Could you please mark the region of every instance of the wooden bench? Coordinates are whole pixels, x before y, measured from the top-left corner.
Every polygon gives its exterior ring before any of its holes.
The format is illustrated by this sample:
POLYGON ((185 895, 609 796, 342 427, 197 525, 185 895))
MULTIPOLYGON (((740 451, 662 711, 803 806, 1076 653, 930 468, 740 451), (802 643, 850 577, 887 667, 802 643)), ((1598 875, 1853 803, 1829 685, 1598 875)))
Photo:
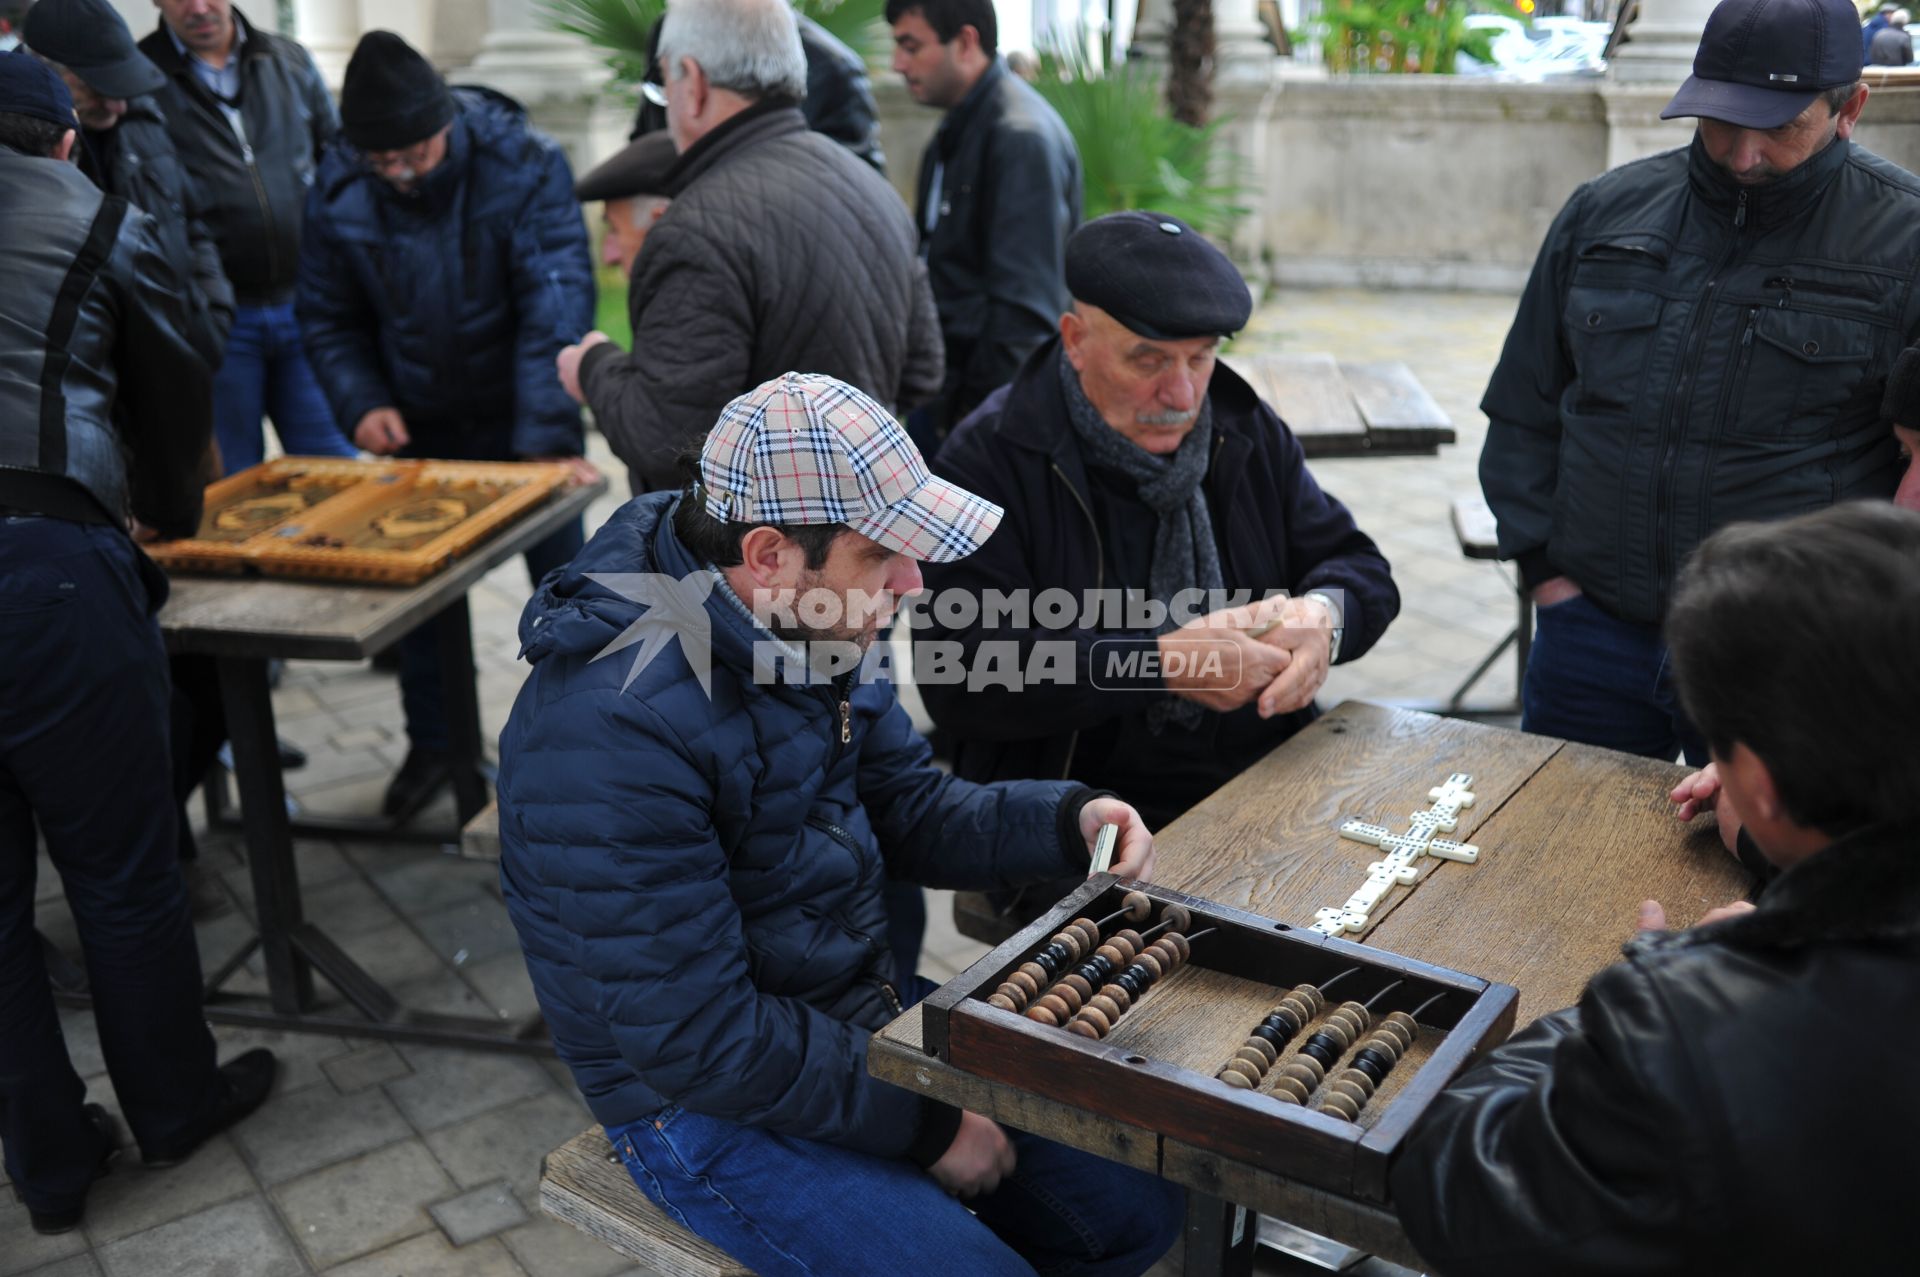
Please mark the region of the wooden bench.
MULTIPOLYGON (((1508 718, 1521 713, 1520 701, 1533 633, 1533 609, 1531 599, 1516 577, 1513 583, 1517 601, 1517 623, 1482 660, 1436 712, 1466 719, 1508 718), (1515 696, 1510 705, 1466 707, 1465 696, 1511 646, 1515 652, 1515 696)), ((1471 560, 1498 561, 1497 521, 1482 497, 1477 495, 1454 499, 1449 517, 1462 554, 1471 560)))
POLYGON ((460 855, 465 858, 498 862, 501 854, 498 806, 494 801, 479 812, 463 827, 459 845, 460 855))
POLYGON ((1391 361, 1344 363, 1327 354, 1266 354, 1232 356, 1228 363, 1285 422, 1310 459, 1333 457, 1436 455, 1439 445, 1456 441, 1452 423, 1403 362, 1391 361))
POLYGON ((601 1127, 595 1125, 541 1159, 540 1206, 547 1213, 597 1239, 621 1255, 640 1261, 663 1277, 752 1277, 752 1272, 723 1251, 682 1228, 640 1192, 612 1148, 601 1127))

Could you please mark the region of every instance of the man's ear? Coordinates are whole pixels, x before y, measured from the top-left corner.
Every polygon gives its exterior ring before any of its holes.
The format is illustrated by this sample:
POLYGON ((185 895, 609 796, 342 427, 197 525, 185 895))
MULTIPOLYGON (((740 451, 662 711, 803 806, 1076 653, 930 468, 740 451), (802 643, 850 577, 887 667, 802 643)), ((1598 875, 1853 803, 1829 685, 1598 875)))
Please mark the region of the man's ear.
POLYGON ((1870 93, 1868 86, 1863 83, 1857 87, 1853 95, 1838 113, 1837 136, 1843 140, 1849 139, 1859 120, 1870 93))
POLYGON ((798 566, 804 563, 804 555, 800 548, 773 527, 762 525, 752 529, 741 537, 742 567, 758 589, 787 589, 797 586, 799 577, 798 566))
POLYGON ((704 114, 711 92, 709 81, 700 65, 689 57, 681 57, 680 62, 681 75, 687 82, 687 92, 692 116, 697 118, 704 114))
POLYGON ((77 139, 76 130, 68 129, 56 145, 50 157, 62 162, 71 162, 77 139))
POLYGON ((1088 333, 1088 326, 1084 317, 1073 308, 1060 315, 1059 324, 1063 352, 1076 373, 1084 369, 1082 347, 1088 333))
POLYGON ((1775 823, 1785 818, 1784 805, 1773 777, 1766 763, 1743 743, 1735 742, 1727 758, 1721 760, 1723 770, 1732 769, 1738 773, 1738 790, 1752 810, 1740 813, 1748 823, 1756 819, 1775 823))

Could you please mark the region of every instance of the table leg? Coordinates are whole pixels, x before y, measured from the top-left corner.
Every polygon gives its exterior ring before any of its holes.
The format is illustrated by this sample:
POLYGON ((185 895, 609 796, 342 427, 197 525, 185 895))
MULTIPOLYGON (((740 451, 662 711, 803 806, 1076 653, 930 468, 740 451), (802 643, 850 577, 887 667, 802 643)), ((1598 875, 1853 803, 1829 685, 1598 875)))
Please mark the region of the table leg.
POLYGON ((1189 1189, 1184 1237, 1184 1273, 1190 1277, 1251 1277, 1257 1230, 1257 1219, 1250 1210, 1189 1189))
POLYGON ((462 827, 488 804, 487 786, 480 773, 485 761, 477 691, 477 675, 474 662, 469 604, 464 594, 441 611, 435 622, 451 759, 453 763, 453 784, 459 823, 462 827))
POLYGON ((217 664, 232 746, 259 936, 267 971, 271 1003, 276 1012, 292 1015, 313 1006, 312 967, 295 946, 295 935, 304 923, 265 659, 222 657, 217 664))

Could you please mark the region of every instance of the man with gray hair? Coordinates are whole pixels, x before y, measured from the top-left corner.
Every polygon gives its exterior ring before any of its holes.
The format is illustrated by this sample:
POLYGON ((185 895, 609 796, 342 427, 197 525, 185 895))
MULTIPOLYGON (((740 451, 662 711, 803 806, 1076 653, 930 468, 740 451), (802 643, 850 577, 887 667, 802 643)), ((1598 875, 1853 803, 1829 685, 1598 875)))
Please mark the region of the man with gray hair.
POLYGON ((935 395, 941 386, 943 355, 934 303, 908 211, 885 180, 842 146, 809 131, 798 104, 805 92, 806 66, 792 10, 786 0, 675 0, 668 9, 660 49, 668 100, 668 130, 680 155, 665 184, 672 203, 652 229, 631 281, 632 353, 623 353, 597 331, 560 354, 557 369, 567 390, 587 405, 630 472, 635 493, 679 487, 677 459, 688 444, 702 438, 728 400, 792 368, 824 373, 854 386, 893 410, 905 410, 935 395))
POLYGON ((1910 12, 1904 8, 1893 11, 1887 18, 1887 26, 1873 36, 1868 51, 1868 64, 1878 66, 1905 66, 1913 63, 1913 51, 1910 33, 1906 29, 1910 21, 1910 12))

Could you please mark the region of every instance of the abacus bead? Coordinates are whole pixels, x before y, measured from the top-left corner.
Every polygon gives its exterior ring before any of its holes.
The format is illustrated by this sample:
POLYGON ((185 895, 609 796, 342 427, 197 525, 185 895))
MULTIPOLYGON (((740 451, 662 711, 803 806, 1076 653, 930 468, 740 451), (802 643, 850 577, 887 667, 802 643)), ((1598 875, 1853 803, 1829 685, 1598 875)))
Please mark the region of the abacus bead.
POLYGON ((1008 977, 1008 983, 1018 987, 1029 1001, 1039 993, 1039 984, 1023 970, 1017 970, 1008 977))
POLYGON ((1102 992, 1117 1004, 1122 1014, 1129 1010, 1133 1001, 1133 997, 1128 991, 1117 984, 1111 982, 1103 987, 1102 992))
POLYGON ((1061 985, 1074 991, 1083 1002, 1093 994, 1093 987, 1089 981, 1077 974, 1070 974, 1062 979, 1061 985))
POLYGON ((1302 983, 1290 991, 1308 1005, 1315 1015, 1324 1007, 1325 999, 1318 986, 1308 983, 1302 983))
POLYGON ((1393 1060, 1375 1047, 1368 1046, 1363 1048, 1354 1058, 1353 1067, 1369 1074, 1376 1083, 1382 1080, 1392 1068, 1393 1060))
POLYGON ((1026 1011, 1026 1017, 1050 1026, 1057 1027, 1061 1021, 1049 1010, 1043 1006, 1033 1006, 1026 1011))
POLYGON ((1328 1084, 1328 1094, 1333 1095, 1343 1095, 1354 1101, 1356 1111, 1365 1104, 1371 1093, 1370 1089, 1350 1076, 1344 1075, 1328 1084))
POLYGON ((1329 1094, 1321 1101, 1320 1111, 1334 1115, 1351 1122, 1357 1118, 1359 1107, 1351 1098, 1343 1094, 1329 1094))
POLYGON ((1058 998, 1066 1007, 1069 1014, 1077 1012, 1085 1001, 1072 988, 1061 985, 1056 987, 1046 996, 1058 998))
POLYGON ((1298 1078, 1287 1074, 1280 1074, 1273 1082, 1271 1092, 1276 1099, 1303 1105, 1311 1092, 1311 1087, 1298 1078))
POLYGON ((1174 948, 1180 960, 1183 964, 1190 956, 1190 944, 1185 935, 1177 931, 1163 936, 1163 940, 1174 948))
POLYGON ((1111 941, 1100 947, 1096 952, 1096 956, 1106 960, 1110 965, 1112 969, 1122 969, 1131 961, 1131 952, 1123 954, 1111 941))
POLYGON ((1312 1004, 1292 994, 1282 998, 1275 1011, 1284 1011, 1293 1016, 1297 1025, 1305 1025, 1315 1017, 1316 1011, 1312 1004))
POLYGON ((1301 1049, 1303 1053, 1313 1058, 1324 1067, 1328 1067, 1344 1052, 1345 1044, 1324 1029, 1308 1039, 1301 1049))
POLYGON ((1123 1009, 1113 998, 1103 992, 1097 994, 1086 1003, 1086 1007, 1099 1010, 1109 1021, 1117 1020, 1123 1014, 1123 1009))
POLYGON ((1010 1012, 1016 1012, 1020 1009, 1011 999, 1001 992, 996 992, 987 999, 990 1005, 1002 1010, 1010 1012))
POLYGON ((1059 945, 1069 953, 1069 961, 1077 960, 1082 950, 1082 943, 1081 938, 1075 929, 1070 926, 1052 937, 1052 943, 1059 945))
POLYGON ((1371 1022, 1371 1015, 1362 1005, 1348 1001, 1329 1015, 1329 1019, 1338 1019, 1351 1026, 1353 1038, 1357 1038, 1366 1032, 1371 1022))
POLYGON ((1069 1007, 1065 1001, 1056 994, 1048 993, 1042 997, 1035 1003, 1036 1007, 1043 1007, 1050 1011, 1059 1022, 1065 1022, 1073 1016, 1073 1008, 1069 1007))
POLYGON ((1404 1053, 1400 1040, 1384 1029, 1376 1032, 1363 1043, 1363 1048, 1373 1050, 1381 1054, 1390 1062, 1397 1062, 1404 1053))
POLYGON ((1036 956, 1036 963, 1048 967, 1050 971, 1056 971, 1068 960, 1070 953, 1069 947, 1056 939, 1048 943, 1036 956))
POLYGON ((1250 1037, 1254 1040, 1264 1041, 1276 1049, 1283 1044, 1289 1035, 1283 1034, 1282 1030, 1273 1027, 1269 1021, 1264 1021, 1252 1030, 1250 1037))
POLYGON ((1080 934, 1083 953, 1091 953, 1100 945, 1100 938, 1097 926, 1089 919, 1083 918, 1077 920, 1070 926, 1080 934))
POLYGON ((1157 979, 1165 973, 1163 966, 1151 951, 1140 953, 1136 958, 1134 964, 1134 968, 1144 968, 1149 974, 1151 978, 1157 979))
POLYGON ((1244 1046, 1236 1052, 1235 1059, 1242 1061, 1252 1067, 1258 1075, 1264 1075, 1270 1064, 1268 1058, 1261 1052, 1253 1048, 1244 1046))
POLYGON ((1115 964, 1101 953, 1097 953, 1090 959, 1083 970, 1092 972, 1086 977, 1091 981, 1104 981, 1110 977, 1115 968, 1115 964))
POLYGON ((1126 992, 1130 999, 1136 999, 1146 990, 1144 985, 1134 974, 1130 968, 1115 979, 1114 984, 1126 992))
POLYGON ((1228 1085, 1237 1089, 1252 1089, 1253 1084, 1242 1072, 1226 1067, 1216 1076, 1228 1085))
POLYGON ((1298 1078, 1310 1087, 1318 1085, 1324 1076, 1324 1069, 1314 1057, 1295 1055, 1281 1071, 1284 1075, 1298 1078))
POLYGON ((1128 920, 1135 923, 1143 922, 1150 915, 1152 907, 1152 899, 1143 892, 1135 890, 1127 892, 1121 901, 1128 920))
POLYGON ((1249 1063, 1236 1057, 1225 1066, 1226 1071, 1237 1073, 1244 1078, 1251 1084, 1257 1084, 1261 1077, 1261 1071, 1256 1069, 1249 1063))
POLYGON ((1077 1021, 1091 1024, 1098 1031, 1099 1035, 1103 1037, 1111 1031, 1112 1023, 1109 1019, 1096 1009, 1089 1007, 1083 1009, 1078 1017, 1077 1021))
POLYGON ((1146 942, 1137 931, 1130 929, 1121 929, 1110 938, 1114 941, 1125 941, 1136 955, 1145 947, 1146 942))
POLYGON ((1067 1026, 1071 1033, 1097 1041, 1101 1035, 1092 1025, 1082 1020, 1076 1019, 1067 1026))
POLYGON ((1389 1025, 1402 1029, 1409 1045, 1418 1038, 1420 1030, 1417 1022, 1408 1013, 1396 1011, 1389 1014, 1383 1022, 1383 1027, 1389 1025))
POLYGON ((1025 975, 1030 979, 1034 981, 1037 987, 1042 988, 1050 981, 1052 973, 1037 962, 1030 961, 1023 964, 1018 968, 1018 972, 1025 975))
POLYGON ((1261 1054, 1267 1066, 1271 1066, 1278 1056, 1277 1046, 1266 1039, 1258 1036, 1250 1036, 1243 1045, 1243 1050, 1250 1049, 1257 1051, 1261 1054))
POLYGON ((1186 908, 1178 904, 1169 903, 1163 910, 1160 919, 1162 923, 1172 923, 1171 930, 1186 931, 1191 925, 1191 915, 1186 908))

